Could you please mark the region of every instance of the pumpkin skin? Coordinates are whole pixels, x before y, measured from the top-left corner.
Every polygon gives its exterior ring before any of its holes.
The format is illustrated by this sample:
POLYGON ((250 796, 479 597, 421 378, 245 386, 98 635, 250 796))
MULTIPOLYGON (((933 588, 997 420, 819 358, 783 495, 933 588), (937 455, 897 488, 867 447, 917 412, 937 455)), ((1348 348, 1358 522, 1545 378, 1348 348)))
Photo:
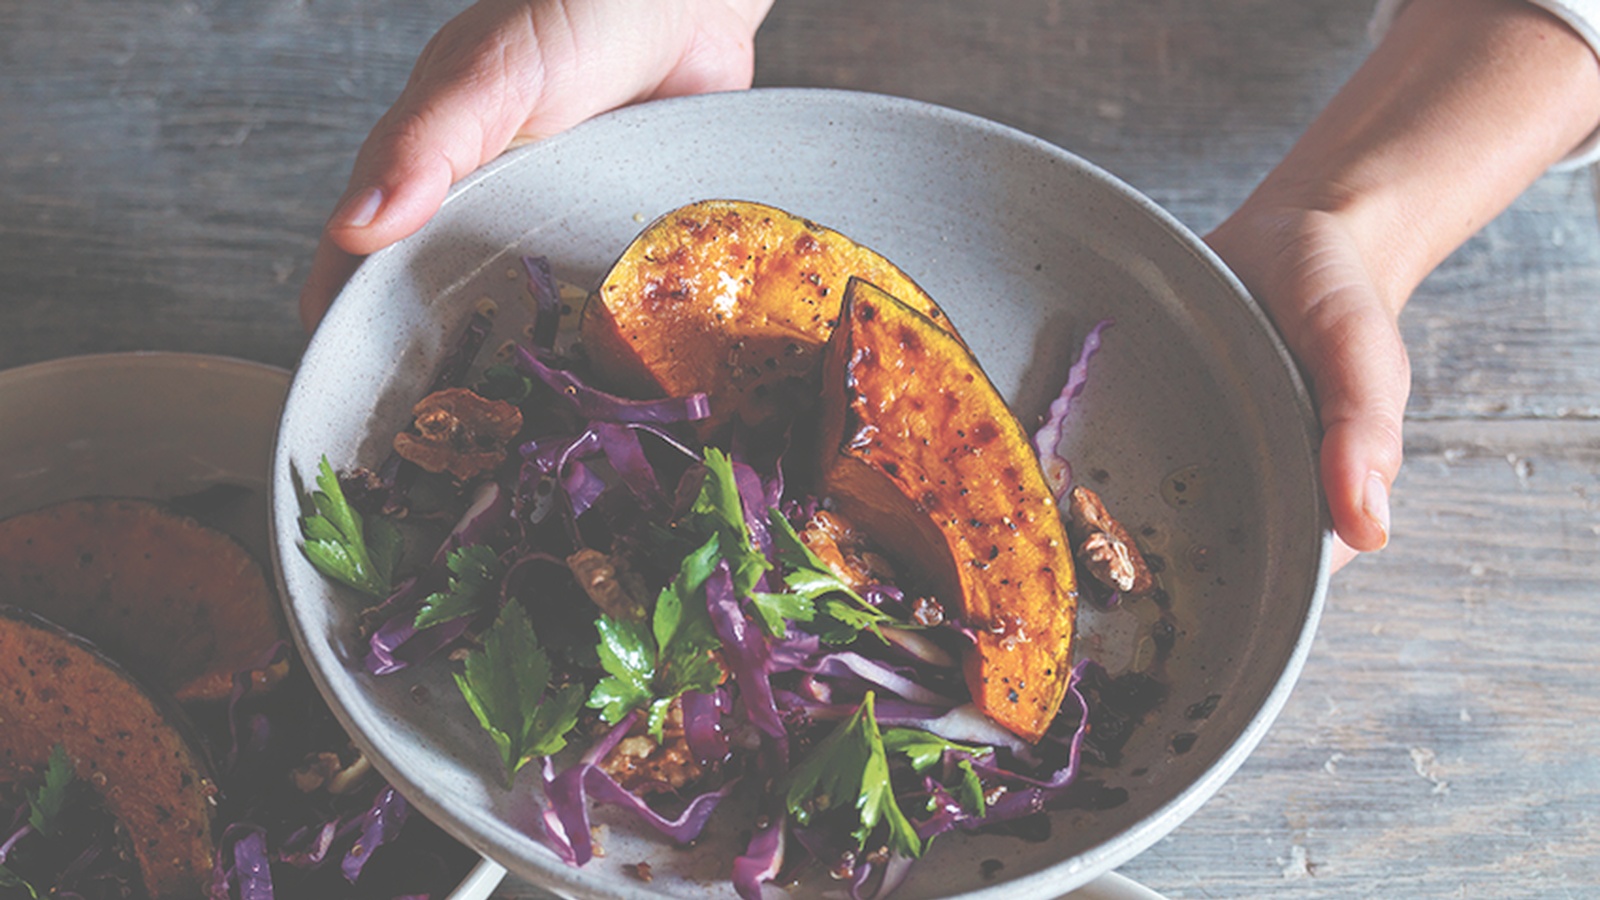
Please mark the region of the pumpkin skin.
POLYGON ((974 702, 990 717, 1025 740, 1036 743, 1054 719, 1069 685, 1071 644, 1077 604, 1075 575, 1063 523, 1026 434, 968 349, 919 312, 870 283, 851 280, 822 366, 821 487, 841 512, 901 560, 921 567, 942 603, 954 603, 978 638, 962 664, 974 702))
POLYGON ((148 692, 123 669, 82 638, 27 610, 0 604, 0 754, 0 780, 16 779, 26 769, 41 770, 57 742, 64 746, 78 777, 101 793, 105 808, 125 827, 148 894, 156 900, 184 900, 206 896, 215 848, 212 839, 215 784, 203 752, 178 708, 148 692))
POLYGON ((814 386, 822 349, 834 327, 848 279, 855 275, 882 286, 935 322, 948 323, 941 309, 904 272, 875 252, 830 229, 771 206, 746 201, 708 200, 682 207, 658 218, 629 245, 585 304, 580 321, 580 342, 609 388, 628 396, 649 398, 706 392, 712 414, 699 428, 702 438, 724 437, 734 421, 761 429, 804 414, 814 405, 814 386))
POLYGON ((279 606, 262 567, 236 539, 158 503, 140 499, 107 497, 70 500, 0 520, 0 596, 87 638, 153 686, 173 693, 179 701, 225 700, 232 689, 232 675, 286 637, 279 606))

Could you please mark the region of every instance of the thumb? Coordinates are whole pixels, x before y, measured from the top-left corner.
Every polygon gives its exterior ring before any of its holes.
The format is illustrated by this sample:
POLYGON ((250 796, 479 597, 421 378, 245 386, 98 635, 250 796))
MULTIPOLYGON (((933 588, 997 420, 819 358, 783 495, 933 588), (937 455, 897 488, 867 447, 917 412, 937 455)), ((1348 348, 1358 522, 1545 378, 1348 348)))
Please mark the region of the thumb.
POLYGON ((1383 301, 1348 234, 1325 223, 1302 221, 1299 226, 1264 229, 1270 240, 1235 217, 1207 238, 1266 308, 1309 381, 1323 429, 1319 472, 1340 546, 1334 560, 1336 569, 1358 553, 1383 549, 1391 532, 1390 492, 1403 458, 1402 423, 1410 385, 1409 363, 1394 315, 1383 301))
POLYGON ((420 55, 409 82, 392 108, 379 119, 358 153, 347 188, 326 225, 301 297, 301 318, 310 326, 319 319, 360 258, 415 233, 438 211, 452 185, 520 139, 535 139, 559 132, 602 111, 648 96, 682 57, 696 21, 669 5, 614 2, 573 4, 550 0, 480 0, 441 28, 420 55))
POLYGON ((1401 466, 1403 453, 1402 425, 1410 378, 1409 363, 1398 331, 1369 287, 1351 286, 1327 296, 1310 309, 1290 345, 1310 376, 1324 432, 1321 455, 1321 472, 1336 533, 1349 548, 1364 553, 1386 546, 1391 531, 1390 490, 1401 466))

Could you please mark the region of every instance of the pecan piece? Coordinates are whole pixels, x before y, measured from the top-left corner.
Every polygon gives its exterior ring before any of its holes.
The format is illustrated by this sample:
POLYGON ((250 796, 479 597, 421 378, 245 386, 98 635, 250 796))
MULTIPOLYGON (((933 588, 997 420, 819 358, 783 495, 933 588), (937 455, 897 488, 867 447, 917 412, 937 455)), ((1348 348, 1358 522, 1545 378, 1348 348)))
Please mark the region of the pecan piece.
POLYGON ((621 565, 622 561, 590 548, 582 548, 567 558, 567 563, 574 577, 585 592, 600 610, 613 618, 628 621, 643 621, 646 616, 645 603, 639 599, 641 584, 633 584, 637 579, 621 565))
POLYGON ((659 743, 647 734, 643 716, 635 727, 599 764, 602 769, 631 792, 641 796, 653 793, 676 791, 700 778, 705 772, 689 747, 683 721, 682 702, 680 698, 672 701, 667 713, 663 729, 663 740, 659 743))
POLYGON ((506 459, 506 444, 522 429, 521 411, 514 405, 504 401, 487 399, 468 389, 456 387, 434 392, 421 400, 413 408, 414 430, 398 433, 393 441, 394 450, 403 458, 432 473, 447 472, 460 481, 466 481, 492 470, 506 459))
POLYGON ((1089 488, 1078 486, 1069 492, 1067 528, 1069 537, 1080 563, 1095 579, 1113 590, 1130 594, 1142 594, 1154 588, 1154 580, 1149 568, 1127 530, 1111 516, 1100 497, 1089 488))
POLYGON ((894 568, 888 560, 868 547, 867 539, 850 521, 838 512, 819 509, 807 520, 797 536, 843 582, 858 591, 877 583, 893 583, 896 579, 894 568))

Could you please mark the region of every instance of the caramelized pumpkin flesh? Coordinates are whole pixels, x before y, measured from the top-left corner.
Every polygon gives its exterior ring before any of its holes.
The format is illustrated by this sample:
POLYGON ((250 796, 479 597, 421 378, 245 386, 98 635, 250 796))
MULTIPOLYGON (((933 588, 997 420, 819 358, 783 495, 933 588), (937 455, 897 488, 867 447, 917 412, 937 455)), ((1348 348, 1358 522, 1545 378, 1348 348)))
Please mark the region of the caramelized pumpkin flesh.
POLYGON ((205 896, 210 880, 214 848, 211 832, 215 789, 205 757, 176 707, 158 700, 85 640, 30 612, 0 604, 0 744, 0 780, 16 779, 27 770, 40 770, 58 742, 63 745, 78 777, 100 791, 106 810, 118 819, 138 860, 146 891, 156 900, 183 900, 205 896))
POLYGON ((947 322, 939 308, 906 274, 875 252, 834 231, 770 206, 740 201, 704 201, 674 210, 652 224, 627 248, 584 307, 580 325, 583 347, 613 389, 636 397, 675 396, 702 391, 710 396, 711 417, 702 427, 707 436, 736 420, 760 428, 811 406, 821 350, 835 325, 847 280, 854 275, 882 286, 936 323, 947 322))
POLYGON ((991 718, 1026 740, 1038 741, 1054 718, 1068 686, 1076 600, 1074 572, 1063 524, 1026 434, 967 348, 928 318, 871 283, 851 280, 822 367, 822 487, 841 512, 902 560, 923 568, 942 602, 955 605, 978 636, 963 665, 974 702, 991 718))
POLYGON ((91 641, 156 687, 173 692, 180 701, 227 699, 235 670, 267 651, 284 636, 277 600, 260 565, 243 546, 227 535, 151 501, 123 498, 92 498, 67 501, 0 521, 0 594, 13 604, 29 608, 91 641))

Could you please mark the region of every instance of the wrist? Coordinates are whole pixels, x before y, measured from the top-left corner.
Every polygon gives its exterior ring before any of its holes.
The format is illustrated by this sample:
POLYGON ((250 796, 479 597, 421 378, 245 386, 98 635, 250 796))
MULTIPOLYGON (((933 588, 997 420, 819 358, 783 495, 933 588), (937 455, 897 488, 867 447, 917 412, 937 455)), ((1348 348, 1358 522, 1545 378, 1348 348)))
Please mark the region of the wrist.
POLYGON ((1373 53, 1242 208, 1239 215, 1270 222, 1299 213, 1330 217, 1351 235, 1385 303, 1396 312, 1416 285, 1443 259, 1508 204, 1540 174, 1584 140, 1600 120, 1600 62, 1579 34, 1540 8, 1520 0, 1412 0, 1373 53))

